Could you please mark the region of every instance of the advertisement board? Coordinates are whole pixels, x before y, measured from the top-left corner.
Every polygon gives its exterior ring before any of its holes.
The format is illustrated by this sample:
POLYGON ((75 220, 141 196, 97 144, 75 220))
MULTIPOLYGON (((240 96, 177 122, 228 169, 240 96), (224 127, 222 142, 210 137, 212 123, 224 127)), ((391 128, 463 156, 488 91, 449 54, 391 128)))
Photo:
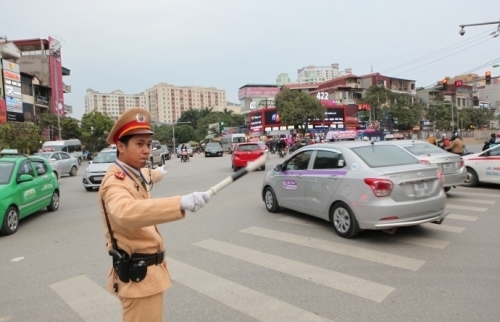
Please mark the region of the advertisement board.
POLYGON ((249 114, 250 131, 253 132, 262 132, 263 122, 262 116, 262 112, 261 111, 257 111, 249 114))
POLYGON ((2 63, 4 83, 5 107, 6 111, 6 117, 7 121, 12 122, 24 122, 23 106, 21 90, 21 83, 20 68, 18 64, 2 59, 2 63))
POLYGON ((245 87, 238 90, 238 99, 258 97, 263 98, 272 98, 276 96, 276 95, 280 93, 280 88, 278 87, 245 87))
POLYGON ((265 118, 265 122, 266 126, 269 125, 273 125, 280 124, 280 117, 276 110, 274 109, 270 109, 272 110, 265 110, 264 112, 265 118))
POLYGON ((57 40, 49 37, 49 66, 51 89, 51 96, 53 99, 52 105, 51 107, 54 114, 58 113, 58 105, 60 105, 60 111, 61 115, 65 115, 64 106, 63 84, 62 75, 61 48, 60 42, 57 40))
POLYGON ((345 112, 344 108, 326 108, 325 116, 324 121, 335 123, 345 123, 345 112))

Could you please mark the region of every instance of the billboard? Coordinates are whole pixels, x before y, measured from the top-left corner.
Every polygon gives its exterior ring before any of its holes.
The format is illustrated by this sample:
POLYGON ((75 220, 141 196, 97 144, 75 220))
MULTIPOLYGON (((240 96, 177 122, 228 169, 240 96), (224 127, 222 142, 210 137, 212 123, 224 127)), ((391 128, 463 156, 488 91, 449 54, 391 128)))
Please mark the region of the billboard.
POLYGON ((325 116, 324 121, 326 121, 334 123, 345 123, 345 117, 344 113, 345 109, 343 108, 326 108, 325 116))
POLYGON ((3 99, 0 98, 0 124, 3 124, 7 122, 7 118, 6 103, 3 99))
POLYGON ((281 119, 279 115, 275 109, 270 109, 272 110, 265 110, 264 114, 265 116, 265 122, 266 126, 271 125, 275 125, 280 124, 281 119))
POLYGON ((250 98, 254 97, 263 98, 273 98, 278 94, 280 93, 280 88, 276 86, 277 87, 246 87, 239 89, 238 94, 238 99, 240 100, 244 98, 250 98))
POLYGON ((2 59, 2 65, 3 71, 5 100, 6 114, 7 121, 12 122, 24 122, 23 106, 21 90, 21 83, 20 68, 18 64, 2 59))
POLYGON ((254 112, 249 114, 250 130, 252 132, 262 132, 263 124, 262 116, 262 112, 260 111, 256 112, 254 112))
POLYGON ((58 113, 58 109, 60 111, 61 115, 65 115, 64 105, 63 84, 62 73, 61 50, 61 46, 59 41, 50 37, 49 38, 49 67, 51 90, 52 104, 51 109, 54 114, 58 113), (60 108, 57 108, 59 104, 60 108))

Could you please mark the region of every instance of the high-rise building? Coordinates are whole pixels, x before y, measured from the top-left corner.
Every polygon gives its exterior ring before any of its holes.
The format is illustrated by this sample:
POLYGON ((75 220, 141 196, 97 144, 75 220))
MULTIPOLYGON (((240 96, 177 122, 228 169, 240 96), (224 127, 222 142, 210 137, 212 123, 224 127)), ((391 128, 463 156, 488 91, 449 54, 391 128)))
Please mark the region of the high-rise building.
POLYGON ((343 71, 339 70, 339 63, 335 63, 328 66, 316 66, 312 65, 304 67, 298 70, 298 77, 296 83, 307 84, 311 84, 324 82, 348 74, 352 74, 352 68, 347 68, 343 71))
POLYGON ((146 108, 146 101, 144 93, 134 94, 125 94, 120 90, 116 90, 110 93, 101 93, 88 88, 85 97, 85 113, 89 113, 93 111, 98 111, 116 120, 124 111, 133 107, 141 107, 146 108))
POLYGON ((215 88, 215 87, 177 86, 165 83, 160 83, 150 88, 145 90, 146 105, 151 114, 152 120, 156 122, 169 123, 176 122, 183 112, 192 109, 214 108, 214 110, 218 110, 223 109, 226 105, 226 91, 215 88))

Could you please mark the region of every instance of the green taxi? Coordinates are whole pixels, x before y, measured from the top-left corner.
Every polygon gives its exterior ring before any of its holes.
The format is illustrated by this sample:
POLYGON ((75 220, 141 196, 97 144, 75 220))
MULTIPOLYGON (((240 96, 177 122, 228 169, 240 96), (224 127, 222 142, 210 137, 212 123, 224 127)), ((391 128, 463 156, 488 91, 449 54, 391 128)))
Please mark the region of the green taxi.
POLYGON ((48 160, 38 157, 18 155, 16 150, 1 150, 0 156, 0 235, 10 235, 17 231, 19 224, 19 220, 40 210, 46 208, 50 211, 56 211, 59 207, 59 187, 58 182, 48 160))

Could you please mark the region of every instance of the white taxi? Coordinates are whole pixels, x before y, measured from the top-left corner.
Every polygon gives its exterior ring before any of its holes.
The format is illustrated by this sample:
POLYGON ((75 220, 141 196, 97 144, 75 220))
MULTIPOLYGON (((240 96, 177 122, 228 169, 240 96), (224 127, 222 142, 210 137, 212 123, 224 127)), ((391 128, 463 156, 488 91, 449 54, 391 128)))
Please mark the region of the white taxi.
POLYGON ((467 177, 465 182, 465 186, 473 187, 480 183, 491 183, 500 184, 500 144, 493 147, 480 153, 463 156, 464 164, 467 170, 467 177))

